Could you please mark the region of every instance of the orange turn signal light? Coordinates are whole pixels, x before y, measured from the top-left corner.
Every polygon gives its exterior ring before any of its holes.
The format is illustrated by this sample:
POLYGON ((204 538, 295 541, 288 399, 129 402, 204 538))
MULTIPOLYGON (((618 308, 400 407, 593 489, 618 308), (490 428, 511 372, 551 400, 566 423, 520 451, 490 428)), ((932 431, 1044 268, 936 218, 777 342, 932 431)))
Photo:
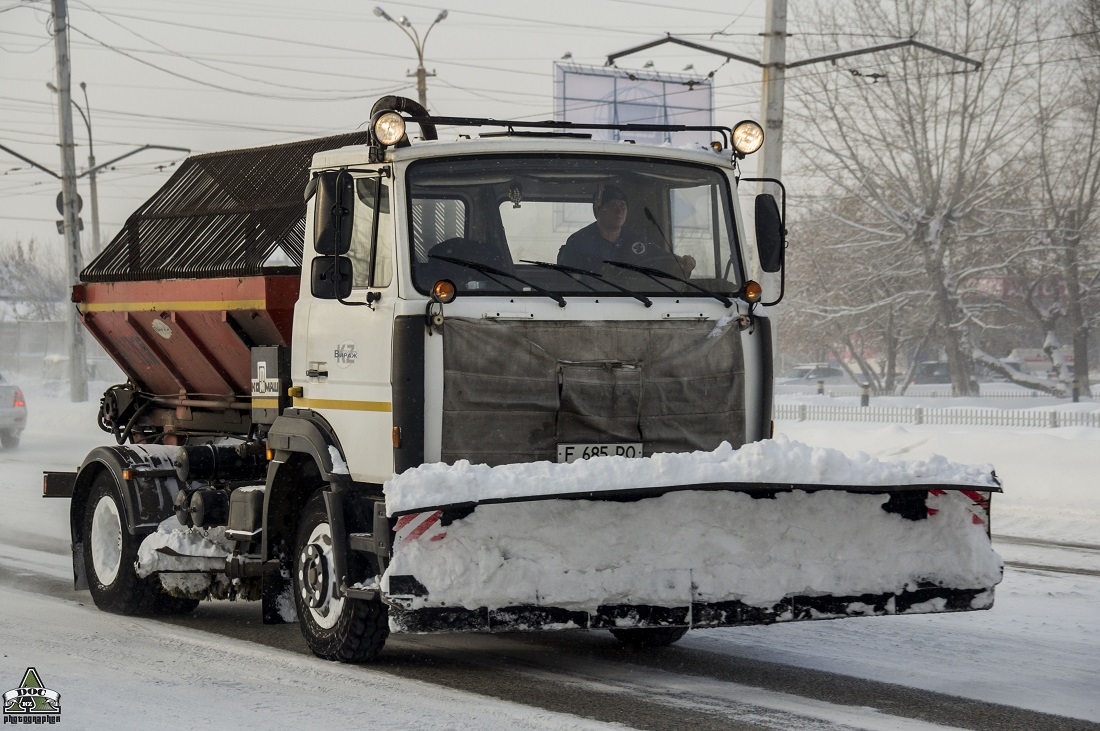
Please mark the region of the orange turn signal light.
POLYGON ((760 284, 753 280, 749 280, 743 286, 741 295, 743 299, 751 304, 759 302, 762 296, 762 288, 760 284))
POLYGON ((438 280, 433 287, 431 296, 433 300, 442 304, 447 304, 454 300, 457 293, 455 284, 449 280, 438 280))

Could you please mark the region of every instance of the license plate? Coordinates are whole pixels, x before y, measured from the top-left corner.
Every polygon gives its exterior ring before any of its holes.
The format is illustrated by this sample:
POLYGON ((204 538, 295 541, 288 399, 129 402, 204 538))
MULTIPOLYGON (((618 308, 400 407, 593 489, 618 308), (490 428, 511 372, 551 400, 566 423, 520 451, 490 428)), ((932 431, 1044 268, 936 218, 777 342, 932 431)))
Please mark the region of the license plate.
POLYGON ((601 456, 620 456, 633 458, 642 456, 642 443, 595 444, 573 443, 571 444, 559 444, 557 448, 557 462, 562 463, 570 463, 582 459, 588 459, 601 456))

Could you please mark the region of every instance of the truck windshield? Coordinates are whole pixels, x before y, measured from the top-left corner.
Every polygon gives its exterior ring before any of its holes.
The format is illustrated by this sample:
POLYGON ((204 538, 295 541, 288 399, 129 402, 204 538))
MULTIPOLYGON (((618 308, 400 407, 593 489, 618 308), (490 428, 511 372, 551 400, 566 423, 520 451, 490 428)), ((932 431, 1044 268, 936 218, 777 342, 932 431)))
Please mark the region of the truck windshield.
POLYGON ((720 168, 649 158, 542 154, 462 157, 414 162, 408 170, 410 240, 414 285, 425 294, 441 279, 452 280, 460 293, 544 296, 548 291, 559 295, 637 297, 736 295, 744 277, 737 247, 729 181, 720 168), (484 273, 486 266, 516 275, 529 285, 484 273), (640 270, 648 268, 668 273, 668 277, 649 276, 640 270))

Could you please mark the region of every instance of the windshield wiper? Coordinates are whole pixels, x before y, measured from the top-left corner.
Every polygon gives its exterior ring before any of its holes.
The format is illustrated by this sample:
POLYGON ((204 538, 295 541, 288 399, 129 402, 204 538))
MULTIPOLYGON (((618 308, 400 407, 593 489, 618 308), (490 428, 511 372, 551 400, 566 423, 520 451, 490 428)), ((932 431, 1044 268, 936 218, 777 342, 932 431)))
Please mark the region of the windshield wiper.
POLYGON ((584 269, 570 266, 531 260, 521 260, 522 262, 557 271, 561 271, 593 291, 598 291, 593 287, 585 283, 573 275, 578 274, 592 277, 609 286, 640 301, 647 307, 652 307, 652 301, 643 295, 634 292, 618 284, 608 280, 601 274, 584 269))
POLYGON ((693 283, 686 279, 652 267, 643 266, 612 260, 605 260, 604 263, 632 271, 636 271, 648 276, 656 281, 659 278, 670 279, 686 285, 700 292, 716 299, 723 303, 726 308, 732 307, 733 303, 729 298, 719 293, 708 290, 693 283))
MULTIPOLYGON (((507 277, 519 282, 535 291, 556 301, 560 307, 566 307, 566 302, 563 296, 548 291, 518 276, 497 268, 477 262, 473 262, 463 259, 429 253, 428 257, 466 267, 491 276, 495 279, 499 276, 507 277)), ((518 294, 522 292, 513 288, 507 288, 510 293, 518 294)), ((498 279, 496 281, 503 286, 508 287, 498 279)))

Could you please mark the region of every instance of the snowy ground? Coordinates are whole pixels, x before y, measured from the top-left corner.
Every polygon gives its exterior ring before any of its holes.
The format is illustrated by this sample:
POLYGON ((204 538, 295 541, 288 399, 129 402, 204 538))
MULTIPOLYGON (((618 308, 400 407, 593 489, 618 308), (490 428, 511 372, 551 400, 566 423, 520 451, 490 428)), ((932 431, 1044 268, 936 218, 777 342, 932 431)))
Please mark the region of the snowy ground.
MULTIPOLYGON (((0 451, 0 596, 0 692, 17 686, 27 666, 36 667, 46 686, 63 693, 64 727, 148 728, 151 717, 178 728, 218 725, 228 728, 288 727, 299 722, 308 707, 311 727, 340 727, 367 709, 386 704, 385 728, 585 729, 610 727, 606 724, 321 661, 303 655, 144 620, 124 619, 95 611, 86 595, 59 590, 69 578, 67 501, 40 499, 42 469, 74 469, 89 449, 108 440, 95 426, 96 403, 69 404, 66 390, 20 378, 30 408, 30 426, 18 451, 0 451)), ((1100 570, 1100 551, 1028 545, 1006 539, 996 545, 1009 564, 991 612, 879 618, 692 632, 680 644, 695 650, 828 671, 1100 722, 1100 610, 1100 577, 1019 569, 1014 564, 1046 564, 1100 570)), ((993 502, 994 535, 1100 546, 1100 431, 855 425, 804 422, 778 424, 779 431, 800 442, 888 459, 924 459, 938 453, 954 461, 994 465, 1006 488, 993 502)), ((858 728, 902 728, 874 722, 871 710, 863 721, 844 720, 858 728)), ((1045 402, 983 402, 982 406, 1047 407, 1045 402)), ((638 682, 659 681, 639 670, 638 682)), ((1090 402, 1064 408, 1100 408, 1090 402)))

